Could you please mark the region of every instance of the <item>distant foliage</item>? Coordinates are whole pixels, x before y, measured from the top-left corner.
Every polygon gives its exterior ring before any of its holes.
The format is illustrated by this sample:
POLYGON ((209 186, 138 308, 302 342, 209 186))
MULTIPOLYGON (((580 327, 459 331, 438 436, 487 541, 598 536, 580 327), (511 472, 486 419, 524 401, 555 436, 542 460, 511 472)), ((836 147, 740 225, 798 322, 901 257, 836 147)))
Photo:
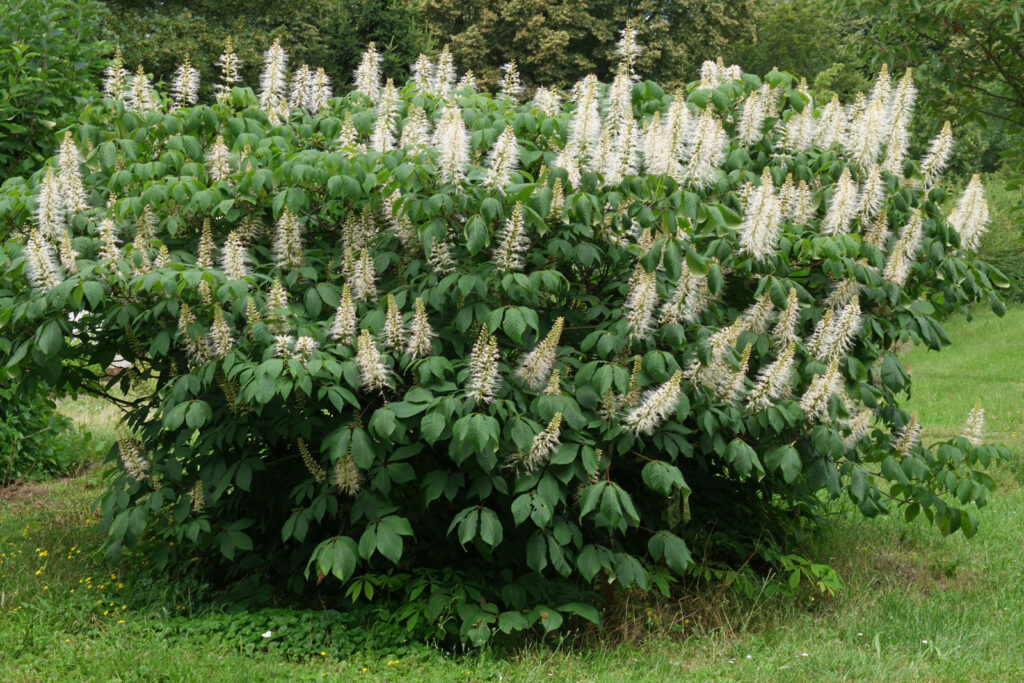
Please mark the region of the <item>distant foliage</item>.
POLYGON ((77 119, 77 113, 83 104, 97 95, 96 83, 110 49, 101 37, 105 14, 101 3, 90 0, 5 0, 0 5, 0 152, 0 184, 9 176, 32 173, 52 154, 59 130, 77 119))
MULTIPOLYGON (((1004 275, 972 255, 989 222, 982 186, 973 180, 947 217, 941 180, 952 140, 947 126, 920 161, 907 153, 916 91, 910 74, 881 74, 870 92, 850 104, 812 101, 805 85, 776 70, 761 78, 709 60, 686 90, 672 96, 642 75, 635 32, 626 29, 615 46, 622 63, 610 85, 587 75, 569 93, 549 88, 523 104, 512 63, 502 72, 503 95, 481 94, 448 53, 418 59, 406 84, 384 79, 374 49, 360 60, 354 93, 331 97, 338 83, 294 62, 277 41, 264 53, 259 92, 225 83, 214 103, 188 105, 192 80, 183 64, 171 99, 119 63, 110 64, 104 87, 110 98, 88 110, 53 162, 26 182, 9 182, 0 200, 4 246, 0 289, 0 363, 9 377, 103 392, 115 353, 132 363, 114 382, 133 399, 111 458, 115 465, 102 506, 110 556, 147 541, 159 566, 201 555, 206 567, 246 584, 335 587, 334 601, 388 597, 408 624, 430 622, 479 645, 497 631, 556 630, 571 614, 598 622, 600 602, 624 590, 668 589, 695 566, 694 549, 714 568, 773 562, 799 577, 801 564, 786 549, 812 523, 824 499, 846 496, 868 517, 902 508, 908 520, 922 513, 944 533, 976 533, 971 507, 985 505, 992 482, 982 470, 1005 451, 982 443, 980 412, 962 436, 926 446, 918 420, 899 407, 911 384, 895 350, 911 340, 938 350, 949 341, 939 321, 980 300, 1000 310, 1004 275)), ((830 574, 815 568, 811 579, 832 587, 830 574)))
POLYGON ((56 413, 54 402, 45 397, 20 395, 13 386, 0 386, 0 487, 23 481, 72 474, 91 456, 86 436, 78 432, 70 421, 56 413))

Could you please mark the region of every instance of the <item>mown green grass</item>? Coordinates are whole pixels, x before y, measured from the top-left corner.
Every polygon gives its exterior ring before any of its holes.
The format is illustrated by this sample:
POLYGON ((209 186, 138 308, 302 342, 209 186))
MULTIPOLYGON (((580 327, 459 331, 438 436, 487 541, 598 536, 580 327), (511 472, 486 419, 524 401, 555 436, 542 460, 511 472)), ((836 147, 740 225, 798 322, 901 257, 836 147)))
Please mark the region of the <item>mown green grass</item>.
MULTIPOLYGON (((210 611, 172 622, 176 614, 190 614, 194 585, 161 577, 134 559, 112 567, 93 555, 100 539, 90 504, 104 485, 98 472, 23 490, 15 500, 0 500, 0 680, 424 680, 564 680, 597 681, 689 679, 704 680, 1016 680, 1024 669, 1024 523, 1024 494, 1012 465, 995 470, 1000 487, 979 515, 982 530, 972 539, 942 537, 922 519, 908 525, 897 518, 867 520, 837 504, 834 523, 820 544, 816 560, 836 567, 846 587, 833 598, 812 592, 755 601, 741 600, 726 592, 712 592, 672 605, 640 607, 611 634, 459 656, 422 646, 380 642, 346 659, 304 648, 301 635, 292 640, 290 652, 241 652, 236 641, 216 633, 227 617, 210 611)), ((955 321, 946 327, 956 344, 940 354, 911 349, 903 357, 915 377, 911 406, 933 438, 958 434, 968 411, 979 399, 987 410, 990 437, 1024 454, 1020 429, 1024 399, 1024 308, 1014 308, 1002 319, 980 312, 973 322, 955 321)), ((62 408, 90 419, 97 407, 78 403, 62 408)))

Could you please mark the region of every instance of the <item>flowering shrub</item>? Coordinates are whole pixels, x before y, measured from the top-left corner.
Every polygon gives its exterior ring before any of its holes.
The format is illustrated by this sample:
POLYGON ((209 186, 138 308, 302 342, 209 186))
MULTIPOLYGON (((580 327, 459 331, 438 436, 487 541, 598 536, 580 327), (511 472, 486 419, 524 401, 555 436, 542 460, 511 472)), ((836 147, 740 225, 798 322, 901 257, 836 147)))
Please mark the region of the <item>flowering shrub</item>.
POLYGON ((294 587, 335 576, 353 597, 370 598, 393 566, 416 577, 388 584, 388 593, 407 591, 403 619, 433 621, 451 609, 463 636, 480 643, 496 629, 558 628, 566 612, 595 620, 592 586, 663 588, 692 567, 695 546, 716 562, 737 562, 760 547, 783 547, 826 497, 847 496, 868 517, 902 507, 908 519, 922 512, 945 533, 977 530, 968 506, 984 504, 992 481, 981 471, 1002 449, 981 444, 981 412, 963 436, 926 448, 918 421, 898 406, 911 381, 893 350, 910 340, 937 349, 949 342, 938 321, 993 293, 1006 278, 970 254, 987 222, 981 186, 969 187, 953 217, 943 216, 940 178, 953 141, 947 128, 920 162, 905 155, 914 91, 909 73, 894 86, 884 71, 870 94, 850 105, 812 103, 804 85, 777 71, 762 79, 709 61, 698 82, 673 95, 630 76, 637 46, 626 33, 622 73, 608 86, 586 77, 568 95, 542 89, 520 104, 512 65, 500 95, 478 93, 469 74, 460 80, 448 54, 418 61, 406 86, 380 82, 375 53, 365 55, 352 93, 332 98, 324 74, 303 66, 291 72, 279 44, 268 49, 259 94, 226 82, 216 104, 193 104, 197 76, 184 64, 167 99, 115 60, 107 72, 106 99, 65 139, 55 163, 29 181, 8 181, 0 205, 6 238, 0 312, 5 372, 75 391, 122 388, 126 413, 102 510, 112 555, 149 537, 159 563, 202 553, 229 578, 271 570, 294 587), (117 353, 133 366, 109 381, 103 373, 117 353))

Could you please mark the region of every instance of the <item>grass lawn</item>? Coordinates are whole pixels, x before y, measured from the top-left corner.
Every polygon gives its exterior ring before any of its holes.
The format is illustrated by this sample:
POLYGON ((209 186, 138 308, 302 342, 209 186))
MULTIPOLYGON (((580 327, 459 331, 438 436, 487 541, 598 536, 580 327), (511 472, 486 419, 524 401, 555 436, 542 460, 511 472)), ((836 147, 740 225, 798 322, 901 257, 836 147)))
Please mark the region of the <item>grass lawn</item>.
MULTIPOLYGON (((995 471, 1000 488, 979 515, 982 527, 975 539, 943 538, 922 519, 908 526, 898 518, 866 520, 837 503, 834 527, 821 542, 819 560, 837 568, 846 587, 832 598, 808 592, 799 597, 749 601, 725 594, 639 611, 624 645, 609 635, 583 648, 555 641, 509 651, 489 650, 461 658, 422 646, 372 643, 358 655, 343 658, 311 649, 295 654, 302 638, 293 639, 291 651, 242 652, 222 615, 205 612, 183 622, 172 617, 190 613, 191 587, 155 575, 134 559, 108 566, 92 554, 100 539, 89 504, 104 487, 100 473, 0 493, 0 680, 92 679, 97 680, 608 680, 810 680, 859 679, 912 680, 1016 680, 1024 674, 1024 495, 1016 462, 995 471), (685 637, 663 635, 680 629, 685 637)), ((926 427, 926 438, 956 434, 977 399, 986 407, 989 436, 1024 454, 1024 440, 1019 435, 1024 407, 1024 310, 1017 306, 1001 320, 984 311, 972 322, 956 321, 947 327, 955 345, 940 354, 914 349, 903 355, 915 378, 911 406, 926 427)), ((94 404, 75 402, 62 407, 69 415, 109 437, 115 415, 94 404)), ((252 642, 261 642, 254 624, 252 642)))

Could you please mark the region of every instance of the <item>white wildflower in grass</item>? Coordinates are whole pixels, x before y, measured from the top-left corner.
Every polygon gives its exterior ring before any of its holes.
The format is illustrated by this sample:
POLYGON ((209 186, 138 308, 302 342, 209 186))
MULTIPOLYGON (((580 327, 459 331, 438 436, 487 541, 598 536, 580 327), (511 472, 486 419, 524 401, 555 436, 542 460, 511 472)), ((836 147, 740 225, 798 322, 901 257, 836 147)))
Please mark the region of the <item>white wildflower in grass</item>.
POLYGON ((377 115, 371 137, 370 147, 381 154, 395 148, 395 138, 398 113, 398 104, 399 96, 392 79, 388 79, 380 94, 377 106, 377 115))
POLYGON ((381 355, 377 348, 376 342, 369 330, 363 328, 358 339, 356 361, 360 374, 362 387, 369 390, 381 390, 387 385, 388 377, 388 371, 382 361, 381 355))
POLYGON ((864 407, 852 415, 846 424, 849 432, 844 439, 844 449, 849 452, 867 435, 873 421, 874 413, 871 409, 864 407))
POLYGON ((115 101, 125 99, 128 93, 128 72, 124 67, 124 63, 121 49, 119 45, 115 51, 114 57, 104 72, 103 90, 104 96, 115 101))
POLYGON ((668 417, 675 409, 681 392, 682 372, 677 370, 668 381, 657 388, 646 392, 639 406, 629 412, 625 419, 626 426, 637 435, 644 433, 650 433, 668 417))
POLYGON ((418 57, 416 61, 411 67, 411 73, 410 80, 416 91, 423 94, 427 94, 431 92, 431 82, 433 78, 434 70, 434 66, 429 57, 421 53, 418 57))
POLYGON ((354 79, 355 91, 369 98, 372 102, 376 102, 380 93, 381 83, 380 65, 381 55, 377 50, 375 43, 371 41, 363 54, 356 70, 354 79))
POLYGON ((311 112, 316 113, 322 112, 328 108, 328 102, 331 98, 333 94, 329 77, 323 67, 318 67, 312 78, 308 94, 307 103, 307 107, 311 112))
POLYGON ((461 108, 451 102, 444 106, 434 134, 433 144, 437 149, 439 170, 442 183, 460 183, 465 177, 465 171, 469 160, 470 148, 470 137, 462 116, 461 108))
POLYGON ((555 92, 545 87, 538 87, 534 94, 533 102, 534 106, 548 116, 551 117, 557 116, 561 110, 561 101, 559 95, 555 92))
POLYGON ((640 80, 639 76, 636 72, 636 63, 639 56, 642 52, 642 48, 638 42, 638 35, 636 29, 632 26, 628 25, 620 31, 620 39, 616 45, 616 52, 621 59, 621 66, 632 81, 640 80))
POLYGON ((144 114, 156 110, 158 105, 156 96, 152 88, 148 75, 144 72, 143 67, 139 64, 136 74, 131 80, 131 86, 125 98, 125 109, 139 114, 144 114))
POLYGON ((216 65, 220 70, 220 80, 215 86, 216 99, 220 102, 226 101, 235 86, 242 83, 240 71, 240 61, 234 50, 232 39, 229 35, 225 42, 224 52, 216 59, 216 65))
POLYGON ((485 323, 481 328, 480 332, 471 352, 468 368, 469 372, 466 387, 467 395, 478 402, 486 404, 493 401, 500 381, 498 364, 499 354, 497 346, 497 338, 490 334, 485 323))
POLYGON ((978 403, 969 413, 965 425, 964 430, 961 436, 969 441, 972 445, 977 446, 982 445, 984 438, 984 410, 978 403))
POLYGON ((39 230, 33 230, 29 237, 25 249, 26 262, 25 269, 27 279, 34 290, 40 293, 45 293, 59 285, 62 280, 52 244, 45 238, 39 230))
POLYGON ((561 412, 556 412, 545 428, 533 438, 529 452, 520 458, 519 464, 523 472, 528 475, 542 468, 549 462, 551 455, 559 444, 560 433, 563 416, 561 412))
POLYGON ((193 66, 187 53, 183 62, 177 69, 171 83, 171 93, 175 109, 195 105, 198 100, 198 94, 200 82, 200 75, 198 70, 193 66))
POLYGON ((224 358, 231 350, 235 342, 228 324, 224 316, 222 309, 218 305, 214 312, 214 319, 208 337, 208 346, 215 358, 224 358))
POLYGON ((243 280, 249 276, 248 255, 246 246, 237 230, 229 233, 220 255, 220 266, 229 280, 243 280))
POLYGON ((429 144, 431 139, 430 122, 423 107, 411 105, 408 114, 403 123, 399 140, 398 147, 404 149, 421 147, 429 144))
POLYGON ((352 298, 349 283, 344 283, 342 293, 328 337, 347 344, 355 337, 357 326, 356 308, 352 298))
POLYGON ((355 265, 351 281, 353 298, 357 301, 376 301, 377 297, 376 278, 376 271, 374 262, 369 251, 364 249, 355 265))
POLYGON ((434 336, 422 298, 417 297, 414 306, 414 312, 410 327, 410 333, 406 353, 413 359, 430 355, 432 348, 432 340, 434 336))
POLYGON ((647 336, 652 328, 654 309, 658 302, 656 272, 647 272, 642 266, 638 266, 633 279, 633 283, 625 302, 625 316, 630 333, 634 338, 642 338, 647 336))
POLYGON ((756 261, 763 261, 774 253, 782 226, 781 203, 775 190, 773 178, 767 165, 763 172, 760 185, 753 190, 745 207, 745 214, 739 237, 740 252, 750 254, 756 261))
POLYGON ((509 272, 522 269, 524 265, 523 258, 530 245, 530 240, 525 230, 522 203, 517 201, 512 213, 506 221, 497 236, 498 243, 491 256, 499 272, 509 272))
POLYGON ((512 173, 518 165, 519 160, 518 151, 518 142, 512 126, 507 126, 501 134, 490 151, 488 159, 488 169, 484 181, 484 185, 501 191, 510 182, 512 173))
POLYGON ((920 442, 922 428, 916 415, 912 415, 910 419, 903 427, 895 438, 893 445, 893 450, 903 456, 908 456, 913 448, 917 446, 920 442))
POLYGON ((546 337, 530 352, 524 356, 516 373, 519 378, 532 390, 537 391, 546 384, 557 357, 557 348, 564 325, 564 317, 557 317, 546 337))
POLYGON ((280 106, 284 101, 284 97, 287 86, 287 64, 288 58, 278 39, 276 39, 264 56, 264 64, 260 79, 260 89, 259 98, 260 106, 263 110, 268 112, 280 106))
POLYGON ((103 218, 98 227, 101 244, 99 251, 100 260, 108 264, 115 265, 121 257, 120 242, 118 234, 118 228, 112 219, 108 218, 103 218))
POLYGON ((511 61, 501 66, 502 79, 500 84, 499 93, 510 98, 514 101, 518 101, 524 90, 520 80, 518 69, 515 61, 513 58, 511 61))
POLYGON ((821 224, 822 234, 832 236, 847 234, 850 230, 850 224, 858 209, 858 191, 856 182, 852 178, 849 167, 845 167, 837 183, 829 204, 828 210, 821 224))
POLYGON ((352 497, 356 496, 362 487, 362 476, 350 453, 345 453, 335 462, 332 474, 332 483, 345 495, 352 497))
POLYGON ((454 64, 454 60, 447 44, 439 54, 435 65, 431 80, 431 85, 432 91, 437 97, 446 98, 452 93, 457 80, 457 72, 454 64))
POLYGON ((206 156, 207 169, 210 177, 214 182, 229 179, 232 172, 230 151, 226 145, 222 136, 218 135, 209 150, 206 156))
POLYGON ((950 214, 948 221, 960 235, 961 247, 964 251, 971 252, 977 250, 982 236, 987 230, 990 219, 990 213, 982 183, 978 174, 973 174, 954 211, 950 214))
POLYGON ((868 170, 864 180, 863 187, 860 192, 856 211, 862 226, 869 224, 877 215, 884 202, 886 187, 881 175, 881 168, 876 164, 872 164, 868 170))
POLYGON ((428 261, 433 271, 439 275, 444 275, 455 271, 455 262, 451 255, 450 248, 446 240, 435 238, 432 243, 430 252, 428 257, 428 261))
POLYGON ((905 284, 920 244, 922 231, 922 217, 919 209, 915 209, 907 223, 902 230, 898 239, 888 257, 883 274, 883 278, 900 286, 905 284))
POLYGON ((69 273, 74 274, 78 272, 77 263, 78 253, 74 247, 70 236, 67 231, 61 230, 59 237, 59 258, 61 267, 69 273))
POLYGON ((286 205, 275 225, 272 247, 272 251, 277 267, 301 267, 304 263, 304 256, 301 225, 298 219, 286 205))
POLYGON ((829 103, 823 108, 814 132, 814 144, 824 149, 828 149, 833 145, 842 145, 847 126, 846 113, 839 100, 839 96, 834 94, 829 103))
POLYGON ((920 164, 921 173, 926 188, 931 188, 940 179, 948 164, 952 154, 954 142, 950 122, 945 121, 941 130, 931 141, 927 152, 920 164))
POLYGON ((738 129, 738 138, 740 143, 749 147, 760 141, 763 136, 763 127, 768 111, 768 98, 767 85, 763 86, 752 92, 745 98, 740 115, 738 129))
POLYGON ((779 317, 771 333, 775 347, 783 348, 794 342, 798 341, 797 328, 800 316, 800 306, 796 287, 791 287, 787 293, 786 308, 780 311, 779 317))
POLYGON ((386 299, 386 308, 385 321, 383 330, 384 336, 384 347, 401 352, 406 342, 406 332, 401 312, 397 304, 393 294, 389 294, 386 299))
POLYGON ((52 168, 48 167, 45 175, 39 186, 39 192, 36 199, 36 206, 35 217, 38 228, 48 237, 55 237, 64 227, 64 206, 62 196, 62 190, 60 181, 54 173, 52 168))
POLYGON ((70 131, 66 131, 59 148, 58 160, 61 202, 64 208, 68 213, 72 213, 86 210, 90 208, 88 198, 84 188, 80 167, 82 163, 81 156, 70 131))
POLYGON ((213 268, 213 261, 212 254, 214 246, 210 220, 207 218, 203 220, 197 252, 196 267, 202 269, 213 268))
POLYGON ((763 295, 747 308, 742 315, 746 326, 752 331, 757 334, 761 334, 765 332, 770 318, 775 309, 773 304, 769 296, 763 295))
POLYGON ((685 178, 698 186, 707 186, 714 180, 725 157, 728 139, 721 122, 713 113, 713 107, 707 107, 692 128, 688 146, 689 156, 684 172, 685 178))
POLYGON ((824 420, 829 415, 829 404, 833 396, 840 390, 842 382, 842 376, 839 370, 839 358, 834 358, 829 364, 824 373, 815 375, 800 401, 800 406, 809 421, 816 422, 824 420))
POLYGON ((790 342, 776 359, 768 365, 761 368, 753 388, 747 396, 747 408, 752 412, 759 412, 774 404, 790 386, 791 372, 793 367, 796 347, 795 342, 790 342))
POLYGON ((882 169, 899 177, 903 176, 903 163, 906 157, 910 136, 909 129, 912 117, 916 93, 911 70, 908 68, 894 91, 889 106, 888 117, 889 133, 885 144, 886 148, 886 154, 882 169))

